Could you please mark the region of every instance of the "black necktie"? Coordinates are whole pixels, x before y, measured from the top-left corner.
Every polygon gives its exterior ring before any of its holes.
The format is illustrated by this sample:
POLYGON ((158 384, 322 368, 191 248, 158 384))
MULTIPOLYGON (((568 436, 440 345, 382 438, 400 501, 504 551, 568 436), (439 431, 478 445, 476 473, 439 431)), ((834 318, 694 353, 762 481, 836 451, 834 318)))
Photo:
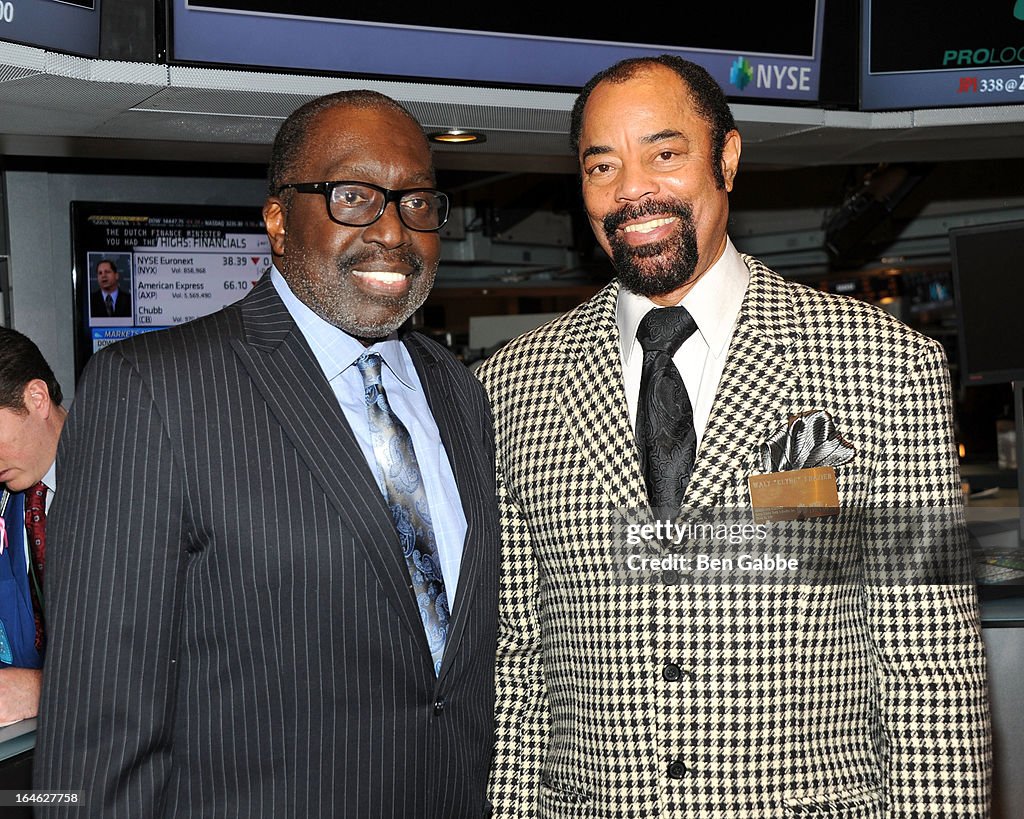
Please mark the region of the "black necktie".
POLYGON ((692 472, 696 454, 696 437, 691 403, 682 379, 672 359, 677 350, 696 329, 696 323, 684 307, 651 309, 639 324, 636 336, 644 351, 643 365, 637 412, 637 439, 642 470, 646 483, 651 506, 655 509, 665 509, 674 515, 681 503, 692 472))

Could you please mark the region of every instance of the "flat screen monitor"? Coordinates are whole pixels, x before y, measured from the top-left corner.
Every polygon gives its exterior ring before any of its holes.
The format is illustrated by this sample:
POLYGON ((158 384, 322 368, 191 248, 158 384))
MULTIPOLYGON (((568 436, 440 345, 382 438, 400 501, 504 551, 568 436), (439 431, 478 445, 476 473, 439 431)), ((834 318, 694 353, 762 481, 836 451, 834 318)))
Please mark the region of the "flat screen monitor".
POLYGON ((73 255, 76 287, 77 361, 79 372, 93 352, 133 335, 177 325, 214 312, 244 296, 271 266, 270 248, 259 208, 84 202, 73 202, 71 208, 73 255))
POLYGON ((409 0, 354 6, 321 0, 294 0, 286 5, 270 0, 170 0, 170 48, 172 62, 250 66, 378 77, 418 79, 512 86, 578 88, 596 72, 625 57, 671 53, 690 59, 706 67, 732 98, 818 101, 825 0, 782 0, 757 4, 677 3, 657 8, 654 16, 623 13, 624 7, 610 14, 598 5, 553 6, 540 0, 504 4, 455 1, 427 6, 409 0))
POLYGON ((959 367, 963 385, 1002 383, 1024 380, 1024 221, 955 229, 950 231, 953 280, 959 339, 959 367))
POLYGON ((866 0, 862 3, 861 44, 861 109, 871 111, 995 105, 1018 105, 1024 102, 1024 3, 1019 0, 985 0, 957 6, 917 0, 866 0))
POLYGON ((27 45, 88 57, 99 56, 100 34, 100 10, 101 0, 0 0, 0 39, 27 45))

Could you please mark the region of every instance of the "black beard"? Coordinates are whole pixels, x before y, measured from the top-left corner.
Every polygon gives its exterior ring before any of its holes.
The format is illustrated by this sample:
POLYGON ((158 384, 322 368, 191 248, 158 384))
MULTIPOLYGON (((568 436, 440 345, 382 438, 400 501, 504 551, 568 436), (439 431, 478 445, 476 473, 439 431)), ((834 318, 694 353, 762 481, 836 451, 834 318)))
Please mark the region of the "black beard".
POLYGON ((622 285, 636 294, 650 298, 667 294, 685 285, 694 275, 699 257, 696 231, 690 207, 683 202, 660 202, 656 200, 648 200, 637 206, 628 205, 606 216, 602 224, 612 250, 612 261, 622 285), (625 222, 647 216, 676 216, 679 220, 676 234, 661 241, 636 247, 629 246, 617 229, 625 222))

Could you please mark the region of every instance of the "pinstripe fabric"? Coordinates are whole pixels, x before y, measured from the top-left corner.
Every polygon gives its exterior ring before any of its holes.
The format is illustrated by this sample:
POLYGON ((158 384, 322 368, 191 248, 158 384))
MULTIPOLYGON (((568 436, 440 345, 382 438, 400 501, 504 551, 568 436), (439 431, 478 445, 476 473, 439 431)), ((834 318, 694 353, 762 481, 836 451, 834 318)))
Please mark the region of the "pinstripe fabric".
MULTIPOLYGON (((985 817, 989 788, 990 742, 984 661, 973 586, 845 582, 783 585, 660 582, 624 583, 615 566, 616 510, 643 504, 644 487, 625 402, 614 314, 615 282, 586 304, 508 345, 479 371, 494 409, 503 540, 498 642, 497 745, 490 786, 496 816, 589 819, 842 817, 985 817)), ((712 519, 723 508, 750 509, 746 478, 757 471, 757 449, 794 414, 815 409, 829 410, 857 455, 837 470, 841 506, 859 526, 824 519, 798 524, 820 550, 857 575, 900 558, 898 538, 871 529, 855 509, 942 507, 958 515, 959 484, 951 431, 949 383, 941 348, 870 306, 787 282, 746 256, 751 276, 712 413, 683 504, 682 520, 712 519)))
POLYGON ((389 513, 330 388, 267 278, 243 301, 207 319, 112 346, 94 357, 84 375, 59 450, 61 492, 53 511, 47 595, 52 628, 36 762, 37 788, 87 790, 87 815, 118 817, 476 817, 484 811, 484 785, 492 745, 497 533, 489 411, 478 383, 439 346, 414 333, 406 339, 451 460, 469 523, 459 593, 441 675, 436 678, 389 513))

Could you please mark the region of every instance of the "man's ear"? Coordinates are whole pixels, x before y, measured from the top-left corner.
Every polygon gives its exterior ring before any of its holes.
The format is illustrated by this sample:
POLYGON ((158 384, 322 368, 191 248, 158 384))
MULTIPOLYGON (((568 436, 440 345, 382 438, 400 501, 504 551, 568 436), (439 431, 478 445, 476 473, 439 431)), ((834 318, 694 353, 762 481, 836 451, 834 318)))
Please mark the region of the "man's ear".
POLYGON ((267 234, 270 242, 272 254, 278 257, 285 256, 285 235, 286 231, 285 224, 286 220, 285 207, 282 201, 277 196, 271 196, 265 202, 262 212, 266 227, 267 234))
POLYGON ((732 130, 725 137, 722 154, 722 172, 726 191, 731 192, 738 169, 741 150, 741 137, 737 130, 732 130))
POLYGON ((45 418, 49 416, 52 404, 46 383, 40 379, 33 379, 26 384, 22 397, 24 406, 28 412, 45 418))

